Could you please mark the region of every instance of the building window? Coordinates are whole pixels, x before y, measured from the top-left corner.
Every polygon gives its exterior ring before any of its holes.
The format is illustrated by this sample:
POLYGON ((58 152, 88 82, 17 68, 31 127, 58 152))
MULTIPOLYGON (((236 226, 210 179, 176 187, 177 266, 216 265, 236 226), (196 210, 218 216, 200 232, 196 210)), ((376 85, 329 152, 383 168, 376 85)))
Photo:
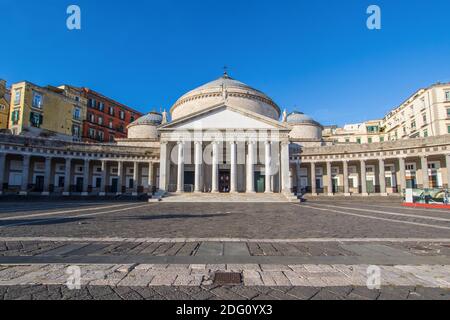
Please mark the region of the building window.
POLYGON ((428 130, 424 130, 423 135, 426 139, 429 135, 428 134, 428 130))
POLYGON ((345 141, 346 143, 350 143, 350 139, 348 138, 346 138, 345 141))
POLYGON ((368 143, 372 143, 373 141, 373 139, 372 138, 368 138, 368 143))
POLYGON ((33 96, 32 105, 34 108, 38 108, 41 109, 42 107, 42 95, 36 92, 33 92, 33 96))
POLYGON ((96 100, 94 99, 89 99, 89 107, 94 108, 96 107, 96 100))
POLYGON ((15 90, 14 101, 14 105, 19 105, 21 101, 21 90, 19 89, 17 90, 15 90))
POLYGON ((89 128, 88 132, 89 138, 94 139, 95 139, 95 133, 96 133, 95 129, 91 128, 89 128))
POLYGON ((98 140, 100 141, 104 141, 104 132, 103 131, 99 131, 98 134, 98 140))
POLYGON ((448 132, 450 135, 450 126, 447 126, 448 132))
POLYGON ((74 108, 73 113, 73 118, 76 120, 80 120, 81 116, 81 110, 78 108, 74 108))
POLYGON ((123 120, 125 119, 125 113, 122 109, 120 112, 120 119, 123 120))
POLYGON ((446 101, 450 102, 450 91, 446 91, 445 93, 446 99, 446 101))
POLYGON ((13 124, 13 125, 17 125, 19 123, 20 119, 20 115, 19 110, 16 110, 11 113, 11 120, 13 124))
POLYGON ((113 129, 113 122, 111 119, 109 122, 109 128, 112 129, 113 129))
POLYGON ((99 116, 98 119, 98 123, 99 125, 103 125, 103 117, 99 116))
POLYGON ((362 143, 361 138, 356 138, 356 142, 359 144, 361 144, 362 143))
POLYGON ((415 130, 417 128, 416 121, 415 120, 411 122, 411 126, 412 130, 415 130))
POLYGON ((133 116, 131 116, 130 121, 131 123, 135 121, 135 117, 133 116))
POLYGON ((96 177, 95 182, 95 188, 101 188, 101 184, 102 178, 100 177, 96 177))
POLYGON ((368 126, 367 128, 367 132, 370 133, 378 133, 379 131, 379 127, 377 126, 368 126))
MULTIPOLYGON (((422 115, 423 119, 423 123, 426 124, 427 124, 427 115, 425 114, 422 115)), ((448 111, 447 112, 448 114, 448 111)))
POLYGON ((88 117, 90 122, 93 123, 95 122, 95 115, 93 114, 89 114, 89 116, 88 117))
POLYGON ((385 138, 384 137, 380 137, 380 142, 384 142, 385 140, 385 138))
POLYGON ((104 103, 103 102, 99 102, 99 110, 103 112, 104 110, 104 103))
POLYGON ((113 116, 114 116, 115 113, 114 108, 115 107, 110 106, 109 109, 109 114, 113 116))
POLYGON ((450 118, 450 108, 447 108, 447 118, 450 118))
POLYGON ((6 109, 5 105, 1 104, 0 105, 0 110, 3 111, 6 109))
POLYGON ((122 123, 120 126, 119 124, 118 131, 122 133, 124 132, 124 126, 122 123))
POLYGON ((81 135, 81 133, 80 126, 76 125, 73 125, 72 128, 72 135, 75 137, 80 137, 81 135))
POLYGON ((32 126, 38 128, 42 125, 43 121, 43 116, 41 114, 33 112, 31 112, 30 115, 30 121, 32 126))
POLYGON ((109 142, 111 142, 111 143, 115 141, 115 139, 114 135, 110 135, 109 138, 109 142))

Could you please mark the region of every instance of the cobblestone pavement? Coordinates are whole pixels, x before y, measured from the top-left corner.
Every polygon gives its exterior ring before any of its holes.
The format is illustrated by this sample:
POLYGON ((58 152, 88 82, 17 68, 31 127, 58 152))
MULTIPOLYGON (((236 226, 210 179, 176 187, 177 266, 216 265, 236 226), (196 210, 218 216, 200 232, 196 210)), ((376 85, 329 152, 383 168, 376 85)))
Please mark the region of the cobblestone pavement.
POLYGON ((123 300, 244 300, 254 301, 261 300, 378 300, 450 300, 450 292, 445 289, 439 289, 416 287, 385 287, 380 290, 369 290, 364 287, 333 287, 323 288, 301 287, 260 287, 226 286, 186 287, 121 287, 99 286, 84 286, 79 290, 69 290, 66 286, 44 285, 34 285, 30 286, 18 286, 0 287, 0 300, 123 300))
POLYGON ((104 202, 94 205, 90 203, 75 207, 71 205, 64 209, 59 203, 57 208, 52 207, 56 203, 44 203, 41 211, 37 203, 25 203, 14 206, 3 206, 0 210, 0 237, 13 236, 37 237, 42 236, 77 237, 188 238, 209 238, 213 237, 259 239, 328 238, 432 238, 450 238, 450 219, 447 211, 403 208, 398 204, 389 202, 379 203, 380 207, 367 206, 367 202, 352 201, 348 202, 313 200, 302 205, 285 203, 274 204, 218 203, 190 203, 188 207, 177 203, 112 203, 104 202))

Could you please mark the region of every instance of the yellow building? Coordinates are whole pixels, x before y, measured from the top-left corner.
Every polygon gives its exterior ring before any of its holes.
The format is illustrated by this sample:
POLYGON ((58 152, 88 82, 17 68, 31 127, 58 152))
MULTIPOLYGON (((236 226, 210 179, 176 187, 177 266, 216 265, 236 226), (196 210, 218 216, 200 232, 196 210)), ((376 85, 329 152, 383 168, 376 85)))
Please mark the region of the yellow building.
POLYGON ((6 81, 1 79, 0 80, 0 130, 5 130, 8 128, 9 106, 10 108, 10 92, 6 86, 6 81))
POLYGON ((81 126, 83 119, 83 109, 85 106, 74 98, 64 93, 64 90, 50 86, 46 87, 41 87, 29 82, 21 82, 12 85, 11 90, 11 95, 9 128, 13 134, 45 137, 62 139, 67 140, 78 140, 81 135, 81 126))

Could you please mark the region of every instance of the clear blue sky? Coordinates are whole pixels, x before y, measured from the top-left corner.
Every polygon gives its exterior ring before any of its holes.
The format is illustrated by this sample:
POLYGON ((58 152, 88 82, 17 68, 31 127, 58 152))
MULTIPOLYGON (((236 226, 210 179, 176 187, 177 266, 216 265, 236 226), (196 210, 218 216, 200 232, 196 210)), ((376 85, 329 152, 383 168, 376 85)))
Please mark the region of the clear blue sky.
POLYGON ((42 85, 58 85, 64 83, 92 88, 144 112, 163 107, 168 108, 185 92, 220 76, 224 65, 228 65, 231 76, 265 92, 283 108, 293 110, 295 106, 324 124, 340 124, 358 122, 381 117, 393 107, 398 105, 417 89, 439 82, 450 82, 450 0, 387 0, 267 1, 261 0, 193 1, 156 1, 138 0, 118 1, 96 0, 39 0, 0 0, 0 29, 2 33, 0 56, 0 78, 5 78, 9 83, 26 80, 42 85), (66 7, 71 4, 78 4, 82 10, 82 31, 68 31, 66 27, 66 7), (382 10, 382 31, 369 31, 366 27, 366 10, 369 4, 378 4, 382 10))

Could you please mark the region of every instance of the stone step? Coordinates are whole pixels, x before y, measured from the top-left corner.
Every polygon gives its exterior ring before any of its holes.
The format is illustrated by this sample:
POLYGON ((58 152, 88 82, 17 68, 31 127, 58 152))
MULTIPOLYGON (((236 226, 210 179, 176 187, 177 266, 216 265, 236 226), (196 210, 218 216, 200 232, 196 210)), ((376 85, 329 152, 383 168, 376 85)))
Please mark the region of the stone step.
POLYGON ((229 194, 218 194, 204 193, 200 194, 192 193, 182 193, 184 194, 169 193, 161 200, 164 202, 176 202, 180 203, 187 202, 208 202, 212 203, 223 202, 232 202, 255 203, 284 203, 294 201, 294 199, 288 199, 285 195, 276 193, 272 194, 264 194, 260 193, 252 194, 243 193, 229 194))

